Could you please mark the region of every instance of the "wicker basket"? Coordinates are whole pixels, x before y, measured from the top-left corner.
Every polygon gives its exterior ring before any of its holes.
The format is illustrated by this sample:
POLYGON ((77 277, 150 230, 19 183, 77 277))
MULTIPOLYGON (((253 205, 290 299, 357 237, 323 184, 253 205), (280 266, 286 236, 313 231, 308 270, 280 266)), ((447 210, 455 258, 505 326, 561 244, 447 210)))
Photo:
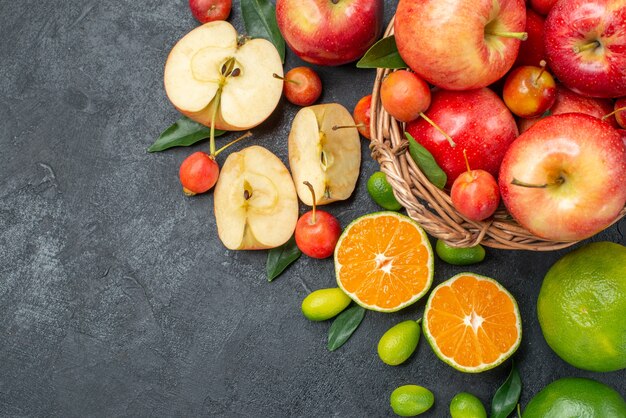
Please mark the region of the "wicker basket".
MULTIPOLYGON (((414 219, 431 235, 442 240, 455 247, 466 247, 480 244, 490 247, 504 249, 547 251, 561 249, 575 244, 575 242, 558 242, 543 239, 535 236, 521 226, 507 213, 505 208, 501 205, 492 218, 484 222, 470 221, 457 212, 451 203, 450 195, 431 184, 412 159, 407 151, 409 142, 404 138, 402 125, 387 114, 381 105, 379 92, 382 79, 391 71, 386 69, 378 69, 372 95, 371 122, 371 140, 370 147, 373 159, 377 160, 391 185, 398 200, 406 209, 409 216, 414 219)), ((393 18, 384 35, 389 37, 393 32, 393 18)), ((619 221, 626 213, 625 207, 613 223, 619 221)))

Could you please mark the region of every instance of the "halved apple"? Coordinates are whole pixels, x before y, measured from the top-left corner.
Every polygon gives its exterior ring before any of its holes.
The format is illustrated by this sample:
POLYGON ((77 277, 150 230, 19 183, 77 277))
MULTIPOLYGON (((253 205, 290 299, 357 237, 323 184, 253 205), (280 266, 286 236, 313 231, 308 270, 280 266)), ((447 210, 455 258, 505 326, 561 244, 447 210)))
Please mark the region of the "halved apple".
POLYGON ((294 183, 300 200, 307 205, 312 206, 313 201, 310 190, 302 182, 307 181, 313 186, 317 205, 323 205, 339 200, 345 200, 351 195, 355 187, 359 172, 361 155, 359 131, 354 127, 355 123, 349 111, 340 104, 331 103, 302 108, 296 115, 293 121, 289 137, 289 161, 294 183))
POLYGON ((298 201, 292 178, 282 161, 270 151, 260 146, 252 146, 230 154, 223 165, 214 193, 214 208, 219 238, 227 248, 233 250, 245 250, 273 248, 282 245, 293 235, 298 217, 298 201))
POLYGON ((264 39, 241 39, 232 25, 224 21, 214 21, 198 27, 187 34, 174 46, 169 55, 165 66, 164 77, 165 90, 172 104, 182 113, 192 119, 207 126, 215 119, 215 129, 232 130, 247 130, 259 124, 269 117, 279 102, 282 93, 283 81, 274 77, 273 74, 284 75, 280 56, 272 43, 264 39))

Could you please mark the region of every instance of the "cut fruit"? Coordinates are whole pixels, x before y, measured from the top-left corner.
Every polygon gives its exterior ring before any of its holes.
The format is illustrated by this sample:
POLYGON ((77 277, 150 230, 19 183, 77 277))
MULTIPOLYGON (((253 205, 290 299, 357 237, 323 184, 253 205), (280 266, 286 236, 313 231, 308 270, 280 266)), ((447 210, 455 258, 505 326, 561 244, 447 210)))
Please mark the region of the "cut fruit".
POLYGON ((165 66, 164 81, 166 92, 171 102, 181 113, 194 120, 207 126, 211 126, 211 120, 215 119, 215 128, 229 131, 249 129, 261 123, 273 112, 282 95, 283 81, 273 77, 273 73, 283 76, 281 59, 274 45, 265 39, 252 39, 241 41, 235 29, 230 23, 223 21, 214 21, 198 27, 187 34, 174 46, 169 55, 165 66))
POLYGON ((337 282, 340 288, 357 303, 365 308, 382 312, 393 312, 410 305, 420 299, 430 288, 433 280, 434 262, 433 252, 427 236, 423 229, 409 217, 393 212, 378 212, 357 218, 345 229, 337 244, 335 251, 335 269, 337 282))
POLYGON ((437 356, 457 370, 470 373, 477 373, 496 367, 512 355, 519 346, 521 339, 521 319, 516 301, 506 289, 493 279, 471 273, 460 273, 439 285, 432 292, 426 305, 423 320, 424 334, 437 356))
POLYGON ((298 217, 298 201, 293 182, 287 169, 279 158, 265 148, 258 146, 251 146, 240 151, 230 154, 223 165, 214 193, 214 209, 219 237, 225 246, 230 250, 263 249, 272 248, 282 245, 293 235, 298 217))
POLYGON ((349 111, 340 104, 332 103, 302 108, 294 118, 289 137, 289 163, 298 195, 301 201, 311 207, 313 203, 310 190, 302 182, 307 181, 313 186, 317 206, 349 198, 355 187, 359 172, 361 157, 360 138, 353 119, 349 111))

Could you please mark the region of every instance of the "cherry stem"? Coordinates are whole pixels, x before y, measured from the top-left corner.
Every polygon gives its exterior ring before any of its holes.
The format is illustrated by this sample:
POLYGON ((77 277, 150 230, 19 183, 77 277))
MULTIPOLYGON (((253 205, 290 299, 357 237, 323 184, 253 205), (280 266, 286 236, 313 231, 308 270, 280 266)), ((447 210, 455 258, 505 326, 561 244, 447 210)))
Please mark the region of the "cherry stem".
POLYGON ((334 125, 331 129, 334 131, 339 129, 352 128, 356 128, 365 127, 365 124, 363 123, 358 123, 360 124, 352 125, 334 125))
POLYGON ((485 34, 489 35, 502 37, 509 38, 513 38, 518 39, 523 41, 527 40, 528 36, 527 32, 516 32, 496 31, 485 31, 485 34))
POLYGON ((463 153, 465 161, 468 174, 471 174, 471 170, 468 159, 466 151, 466 149, 463 149, 463 153))
POLYGON ((304 181, 303 184, 306 185, 309 189, 312 195, 313 200, 312 211, 312 224, 316 224, 316 201, 314 189, 312 185, 308 181, 304 181))
POLYGON ((433 121, 422 112, 420 112, 420 116, 443 135, 448 141, 451 147, 455 147, 457 145, 456 144, 450 136, 444 131, 433 121))
POLYGON ((599 41, 593 41, 588 43, 580 46, 577 45, 573 47, 573 49, 575 53, 579 53, 587 50, 594 49, 598 48, 601 45, 599 41))
POLYGON ((545 71, 546 70, 546 66, 547 64, 545 60, 541 60, 540 63, 541 70, 535 79, 533 83, 536 87, 539 80, 545 71))
POLYGON ((275 73, 273 73, 273 77, 284 81, 286 82, 290 82, 296 84, 296 85, 300 85, 300 82, 297 81, 292 79, 289 79, 282 77, 275 73))
POLYGON ((616 109, 612 112, 603 116, 603 117, 600 119, 605 120, 611 116, 612 116, 622 111, 626 111, 626 107, 622 107, 616 109))
POLYGON ((234 140, 223 146, 219 149, 213 154, 210 154, 215 157, 223 151, 232 145, 242 140, 251 136, 252 136, 252 134, 249 130, 247 133, 234 140))
POLYGON ((565 180, 564 179, 564 178, 560 176, 552 183, 538 184, 534 184, 521 181, 515 178, 514 177, 510 184, 523 187, 530 188, 546 188, 550 186, 557 186, 563 184, 565 180))

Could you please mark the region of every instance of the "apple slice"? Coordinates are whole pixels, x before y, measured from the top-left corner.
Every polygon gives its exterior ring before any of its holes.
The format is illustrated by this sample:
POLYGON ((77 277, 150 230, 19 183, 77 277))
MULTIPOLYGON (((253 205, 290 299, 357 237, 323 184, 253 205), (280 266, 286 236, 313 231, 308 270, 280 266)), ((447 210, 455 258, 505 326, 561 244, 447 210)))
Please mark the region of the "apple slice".
POLYGON ((181 113, 194 120, 210 127, 213 119, 215 128, 225 130, 247 130, 259 124, 269 117, 277 105, 282 94, 283 81, 273 77, 274 72, 282 77, 283 71, 280 56, 272 43, 264 39, 241 40, 233 26, 226 21, 214 21, 198 27, 187 34, 174 46, 169 55, 165 66, 164 81, 166 92, 171 102, 181 113))
POLYGON ((355 187, 359 172, 361 155, 359 134, 352 116, 348 110, 340 104, 332 103, 302 108, 296 115, 293 121, 289 137, 289 163, 298 195, 303 203, 309 206, 313 204, 312 194, 308 188, 303 182, 308 181, 313 187, 317 205, 323 205, 339 200, 345 200, 351 195, 355 187))
POLYGON ((272 248, 282 245, 293 235, 298 218, 298 201, 293 182, 288 170, 278 157, 261 146, 251 146, 238 152, 230 154, 223 165, 214 193, 214 209, 219 238, 227 248, 233 250, 247 250, 272 248))

